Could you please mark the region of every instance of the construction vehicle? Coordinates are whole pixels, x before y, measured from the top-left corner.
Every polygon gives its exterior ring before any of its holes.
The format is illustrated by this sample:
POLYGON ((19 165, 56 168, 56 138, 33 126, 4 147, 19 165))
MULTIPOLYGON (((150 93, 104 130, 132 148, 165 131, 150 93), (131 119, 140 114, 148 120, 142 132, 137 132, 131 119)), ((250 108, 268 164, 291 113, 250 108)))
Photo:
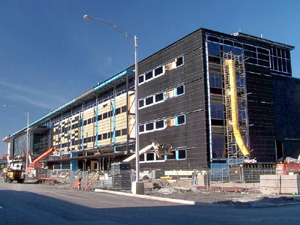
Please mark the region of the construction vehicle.
POLYGON ((45 152, 39 156, 31 162, 29 164, 27 174, 29 174, 29 177, 37 177, 37 171, 41 170, 45 170, 43 165, 40 162, 51 154, 55 151, 56 151, 56 147, 52 147, 45 152))
POLYGON ((299 174, 300 172, 300 154, 298 158, 299 159, 295 159, 290 157, 286 157, 286 158, 283 163, 277 163, 276 168, 278 176, 279 175, 299 174))
POLYGON ((8 165, 3 174, 4 176, 4 182, 8 182, 11 183, 15 180, 19 183, 23 183, 25 179, 25 164, 22 160, 16 159, 18 160, 10 160, 9 155, 7 155, 6 158, 8 165))

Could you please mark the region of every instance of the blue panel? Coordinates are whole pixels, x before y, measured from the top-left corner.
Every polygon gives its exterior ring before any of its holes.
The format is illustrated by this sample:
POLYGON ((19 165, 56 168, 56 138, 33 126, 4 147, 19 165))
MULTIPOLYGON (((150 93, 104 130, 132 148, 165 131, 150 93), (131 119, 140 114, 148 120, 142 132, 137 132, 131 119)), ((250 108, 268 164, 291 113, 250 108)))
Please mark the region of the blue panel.
POLYGON ((116 99, 113 99, 113 139, 114 149, 114 153, 116 150, 116 145, 115 147, 116 139, 116 99))
POLYGON ((95 91, 101 88, 115 80, 127 74, 134 74, 134 72, 129 70, 126 70, 113 77, 102 83, 94 88, 95 91))
POLYGON ((81 134, 82 140, 82 149, 84 149, 84 114, 82 111, 82 136, 81 134))
POLYGON ((95 125, 96 133, 95 142, 95 146, 98 147, 98 106, 96 106, 96 110, 95 114, 96 114, 95 120, 96 126, 95 125))
POLYGON ((164 159, 167 160, 167 155, 166 156, 165 154, 164 159))
POLYGON ((176 159, 177 160, 179 160, 179 151, 177 150, 175 151, 176 159))
MULTIPOLYGON (((78 160, 72 160, 70 164, 70 167, 71 171, 77 171, 78 169, 78 160)), ((71 158, 73 158, 78 157, 78 153, 71 153, 71 158)))

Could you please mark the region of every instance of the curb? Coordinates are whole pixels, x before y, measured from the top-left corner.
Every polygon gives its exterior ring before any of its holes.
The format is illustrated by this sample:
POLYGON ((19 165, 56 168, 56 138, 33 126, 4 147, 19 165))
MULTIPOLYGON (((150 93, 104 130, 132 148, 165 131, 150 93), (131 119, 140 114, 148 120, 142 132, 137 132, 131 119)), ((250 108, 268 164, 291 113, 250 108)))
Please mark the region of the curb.
POLYGON ((198 202, 194 201, 185 200, 175 199, 166 198, 153 196, 143 195, 137 195, 129 193, 120 192, 116 191, 111 191, 99 189, 95 189, 95 192, 109 193, 112 194, 125 196, 138 198, 154 200, 161 201, 176 203, 180 204, 189 205, 198 205, 198 202))
POLYGON ((159 201, 168 202, 186 205, 193 205, 209 207, 223 207, 221 208, 229 207, 225 204, 216 204, 206 203, 188 200, 175 199, 169 198, 159 197, 155 196, 143 195, 137 195, 130 193, 121 192, 117 191, 112 191, 100 189, 95 189, 95 192, 103 193, 107 193, 112 194, 125 196, 129 197, 133 197, 137 198, 146 199, 159 201))
MULTIPOLYGON (((233 205, 227 204, 218 204, 206 203, 188 200, 174 199, 161 197, 145 195, 141 195, 116 191, 112 191, 100 189, 95 189, 95 192, 112 194, 138 198, 145 199, 160 201, 168 202, 186 205, 193 205, 211 207, 215 207, 228 208, 226 207, 240 208, 241 206, 238 207, 233 205)), ((279 204, 265 203, 249 205, 248 207, 241 207, 244 208, 264 208, 282 206, 298 205, 300 202, 295 202, 291 203, 283 203, 279 204)))

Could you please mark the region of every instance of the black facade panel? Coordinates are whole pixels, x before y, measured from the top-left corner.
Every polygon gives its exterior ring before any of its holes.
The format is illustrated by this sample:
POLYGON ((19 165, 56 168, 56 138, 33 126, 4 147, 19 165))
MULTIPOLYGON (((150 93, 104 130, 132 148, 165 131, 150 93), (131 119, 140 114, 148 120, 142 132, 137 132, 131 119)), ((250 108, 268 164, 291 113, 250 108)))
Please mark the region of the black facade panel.
POLYGON ((249 128, 250 140, 251 158, 255 158, 259 162, 275 162, 276 158, 275 143, 275 120, 274 116, 273 91, 272 77, 250 73, 247 73, 247 82, 248 102, 249 128))
POLYGON ((140 124, 153 120, 161 119, 180 114, 186 114, 186 124, 179 126, 170 126, 162 130, 140 134, 140 149, 150 144, 150 138, 158 142, 171 144, 174 150, 178 147, 187 148, 187 158, 184 160, 167 160, 164 162, 148 163, 141 163, 141 169, 153 168, 172 169, 190 169, 207 167, 208 158, 207 157, 207 135, 206 110, 206 100, 204 58, 204 52, 202 46, 201 30, 200 30, 187 37, 171 45, 141 62, 139 66, 139 75, 155 68, 180 55, 184 56, 184 64, 178 68, 168 71, 163 75, 147 82, 139 86, 139 98, 143 98, 173 87, 180 84, 185 84, 185 93, 180 96, 168 99, 161 103, 143 108, 139 110, 140 124))
POLYGON ((300 151, 300 94, 300 79, 289 78, 278 76, 273 76, 274 94, 275 117, 276 131, 276 139, 283 142, 283 157, 291 157, 298 158, 300 151))

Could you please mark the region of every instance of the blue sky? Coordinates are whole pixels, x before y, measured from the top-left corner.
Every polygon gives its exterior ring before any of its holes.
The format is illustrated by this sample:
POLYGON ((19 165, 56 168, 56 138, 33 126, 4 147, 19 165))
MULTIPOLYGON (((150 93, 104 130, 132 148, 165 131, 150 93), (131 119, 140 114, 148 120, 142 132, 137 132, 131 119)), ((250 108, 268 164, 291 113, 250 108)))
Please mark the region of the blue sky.
MULTIPOLYGON (((292 52, 292 62, 293 76, 300 78, 300 15, 300 1, 296 0, 250 0, 188 0, 184 1, 174 0, 66 0, 0 0, 0 71, 1 75, 0 84, 0 139, 26 126, 26 117, 16 109, 3 107, 4 104, 13 105, 30 112, 30 122, 33 122, 49 112, 94 86, 100 82, 118 73, 134 64, 134 45, 109 26, 97 21, 82 19, 85 14, 107 20, 126 30, 131 34, 138 36, 138 58, 141 60, 201 27, 231 34, 241 29, 242 32, 257 36, 263 34, 265 38, 297 47, 292 52)), ((0 155, 5 154, 6 144, 1 142, 0 147, 0 155)))

